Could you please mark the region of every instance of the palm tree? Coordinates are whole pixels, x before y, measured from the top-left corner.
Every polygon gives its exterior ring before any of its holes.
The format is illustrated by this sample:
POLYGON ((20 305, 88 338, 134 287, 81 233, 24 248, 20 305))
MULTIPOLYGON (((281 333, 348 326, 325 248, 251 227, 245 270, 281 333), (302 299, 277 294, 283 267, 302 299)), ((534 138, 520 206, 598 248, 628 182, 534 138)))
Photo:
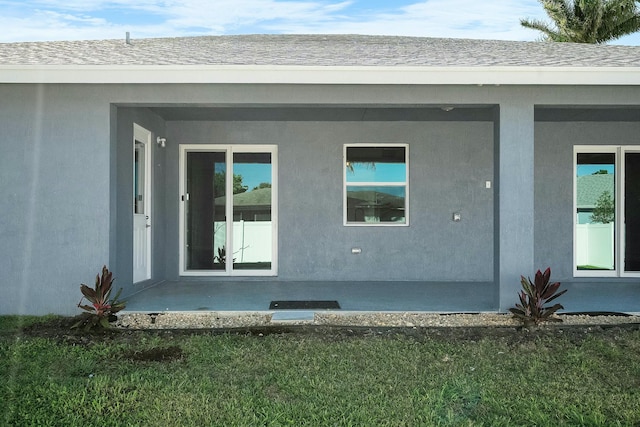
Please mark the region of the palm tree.
POLYGON ((640 30, 640 12, 637 6, 638 0, 539 0, 553 24, 540 20, 521 19, 521 25, 527 28, 538 30, 543 33, 542 39, 546 41, 586 43, 598 44, 617 39, 628 34, 634 33, 640 30))

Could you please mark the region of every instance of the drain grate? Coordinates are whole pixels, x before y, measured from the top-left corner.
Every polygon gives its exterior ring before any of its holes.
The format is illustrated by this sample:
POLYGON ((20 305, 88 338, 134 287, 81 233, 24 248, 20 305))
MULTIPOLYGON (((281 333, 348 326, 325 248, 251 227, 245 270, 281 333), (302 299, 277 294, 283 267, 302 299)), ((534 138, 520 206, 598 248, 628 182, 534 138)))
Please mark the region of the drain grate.
POLYGON ((338 302, 334 300, 330 301, 318 300, 299 300, 297 301, 271 301, 269 309, 274 310, 280 309, 284 310, 301 309, 305 310, 312 309, 340 309, 340 306, 338 302))

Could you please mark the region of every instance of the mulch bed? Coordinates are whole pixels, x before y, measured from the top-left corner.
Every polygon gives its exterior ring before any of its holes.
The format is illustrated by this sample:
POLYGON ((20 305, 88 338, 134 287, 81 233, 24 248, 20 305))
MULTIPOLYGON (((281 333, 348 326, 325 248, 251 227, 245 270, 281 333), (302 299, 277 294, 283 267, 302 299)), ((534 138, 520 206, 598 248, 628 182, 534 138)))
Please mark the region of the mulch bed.
MULTIPOLYGON (((509 326, 428 327, 390 327, 302 325, 273 325, 249 327, 202 329, 114 329, 85 331, 81 329, 70 329, 78 319, 74 317, 61 317, 30 325, 21 330, 21 334, 31 337, 41 337, 72 345, 91 345, 98 342, 114 341, 135 343, 145 336, 155 336, 164 337, 169 345, 174 338, 187 335, 207 335, 234 334, 247 336, 262 337, 269 335, 307 335, 335 341, 363 337, 386 337, 401 336, 410 337, 418 341, 435 340, 460 341, 477 341, 485 339, 497 339, 514 345, 544 337, 563 337, 575 342, 580 342, 589 337, 597 336, 606 339, 616 340, 619 334, 640 330, 640 323, 630 323, 595 325, 571 325, 560 323, 555 323, 529 328, 509 326)), ((145 354, 132 354, 129 358, 133 359, 137 357, 146 360, 181 358, 181 354, 175 350, 166 350, 169 346, 162 347, 163 351, 161 355, 145 354)))

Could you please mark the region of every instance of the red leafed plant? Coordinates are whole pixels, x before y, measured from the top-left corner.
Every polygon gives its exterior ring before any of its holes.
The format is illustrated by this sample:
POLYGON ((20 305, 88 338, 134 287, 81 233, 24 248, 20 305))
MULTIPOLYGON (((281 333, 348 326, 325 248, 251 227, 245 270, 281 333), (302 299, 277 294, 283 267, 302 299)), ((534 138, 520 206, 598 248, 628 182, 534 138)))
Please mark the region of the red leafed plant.
POLYGON ((114 297, 110 299, 113 281, 113 275, 106 266, 103 266, 101 274, 96 275, 95 285, 93 289, 84 284, 79 285, 83 296, 77 306, 84 310, 79 321, 72 328, 83 326, 86 330, 98 327, 109 328, 109 321, 115 317, 115 313, 125 308, 125 302, 118 300, 122 289, 119 289, 114 297), (81 303, 86 298, 91 305, 81 303))
POLYGON ((537 325, 545 321, 552 321, 561 322, 562 319, 555 317, 551 317, 557 310, 565 308, 562 305, 557 303, 550 307, 544 306, 564 294, 568 290, 558 291, 560 286, 560 282, 550 283, 551 270, 548 267, 543 274, 539 269, 535 275, 535 281, 531 283, 531 279, 521 276, 522 289, 519 294, 520 304, 516 304, 515 308, 508 309, 517 318, 523 321, 525 325, 535 324, 537 325))

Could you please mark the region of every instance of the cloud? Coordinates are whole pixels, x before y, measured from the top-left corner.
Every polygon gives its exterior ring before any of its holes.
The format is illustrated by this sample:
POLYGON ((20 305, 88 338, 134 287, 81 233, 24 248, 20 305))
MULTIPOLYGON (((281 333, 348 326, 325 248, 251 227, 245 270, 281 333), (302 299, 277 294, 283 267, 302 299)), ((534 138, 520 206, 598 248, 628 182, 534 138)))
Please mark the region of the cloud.
POLYGON ((545 18, 544 12, 537 0, 396 0, 392 2, 381 0, 149 0, 23 0, 0 0, 0 27, 4 28, 0 36, 0 42, 20 41, 124 38, 127 31, 135 38, 222 34, 259 33, 319 33, 370 34, 521 40, 535 40, 539 33, 520 27, 520 18, 545 18))
POLYGON ((175 29, 198 27, 210 29, 217 32, 233 32, 237 29, 250 27, 263 28, 263 23, 273 22, 292 23, 301 23, 332 20, 335 13, 340 11, 349 6, 351 2, 252 0, 219 0, 213 3, 203 0, 183 0, 172 4, 166 13, 168 26, 175 29))
POLYGON ((331 20, 334 15, 351 5, 353 1, 307 0, 218 0, 214 2, 209 0, 139 0, 135 2, 128 0, 32 0, 20 1, 0 0, 0 7, 3 11, 0 22, 3 31, 0 35, 0 41, 56 40, 110 38, 123 36, 125 31, 130 31, 138 37, 156 37, 201 34, 218 34, 244 32, 251 28, 254 33, 266 31, 262 23, 299 23, 331 20))
POLYGON ((536 37, 534 33, 521 27, 519 18, 530 17, 542 17, 543 13, 535 1, 531 0, 517 2, 507 1, 484 2, 469 0, 429 0, 406 5, 393 12, 377 13, 342 20, 318 20, 310 24, 281 22, 267 25, 270 30, 297 33, 307 30, 316 33, 355 33, 378 34, 397 34, 413 36, 530 40, 536 37))

